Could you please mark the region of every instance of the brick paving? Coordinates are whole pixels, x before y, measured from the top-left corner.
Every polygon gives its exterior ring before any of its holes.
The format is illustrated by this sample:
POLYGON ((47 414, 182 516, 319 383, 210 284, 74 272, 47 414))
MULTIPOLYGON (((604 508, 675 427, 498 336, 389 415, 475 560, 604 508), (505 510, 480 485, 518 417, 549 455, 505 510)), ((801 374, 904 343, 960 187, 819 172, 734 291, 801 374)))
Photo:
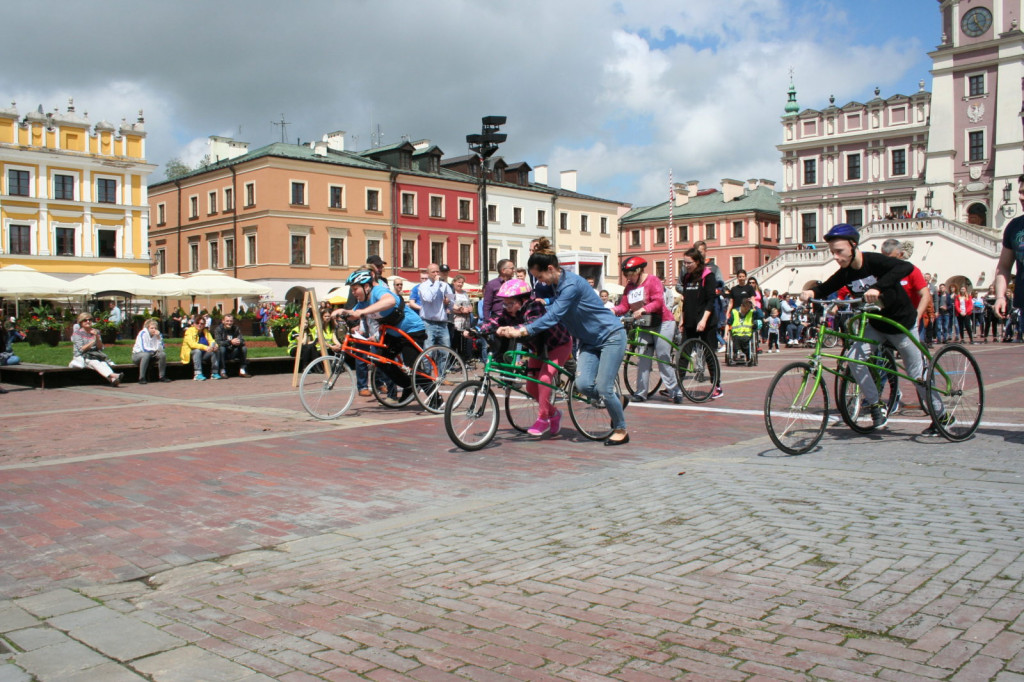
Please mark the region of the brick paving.
POLYGON ((629 408, 632 445, 608 449, 575 436, 567 419, 561 439, 536 442, 503 428, 492 447, 470 454, 451 447, 439 418, 409 409, 390 411, 360 398, 357 411, 332 424, 308 420, 283 375, 214 383, 13 391, 2 399, 0 478, 0 681, 12 680, 677 679, 763 679, 1024 680, 1024 513, 1022 482, 1024 348, 999 345, 975 347, 987 381, 986 423, 973 440, 960 444, 922 440, 923 414, 910 408, 893 419, 885 435, 859 436, 839 425, 829 429, 819 449, 800 457, 785 457, 767 440, 759 412, 767 380, 799 351, 763 357, 760 367, 726 369, 726 397, 710 405, 674 407, 657 401, 629 408))

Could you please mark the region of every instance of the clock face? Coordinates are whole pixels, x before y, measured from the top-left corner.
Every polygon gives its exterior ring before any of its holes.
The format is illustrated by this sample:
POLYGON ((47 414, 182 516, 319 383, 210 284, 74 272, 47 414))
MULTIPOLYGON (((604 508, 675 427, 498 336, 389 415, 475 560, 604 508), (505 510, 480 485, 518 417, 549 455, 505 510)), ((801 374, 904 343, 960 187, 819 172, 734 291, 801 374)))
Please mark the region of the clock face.
POLYGON ((968 11, 963 17, 961 23, 961 27, 964 33, 971 37, 978 37, 984 34, 991 28, 993 21, 992 14, 987 8, 981 7, 977 7, 968 11))

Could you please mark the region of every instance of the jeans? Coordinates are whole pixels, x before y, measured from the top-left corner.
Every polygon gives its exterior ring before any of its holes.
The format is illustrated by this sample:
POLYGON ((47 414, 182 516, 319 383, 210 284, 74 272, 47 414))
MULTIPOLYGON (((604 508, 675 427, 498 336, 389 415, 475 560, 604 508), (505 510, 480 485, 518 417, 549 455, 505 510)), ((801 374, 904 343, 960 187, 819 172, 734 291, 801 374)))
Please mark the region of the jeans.
POLYGON ((162 380, 166 375, 166 353, 161 350, 156 351, 146 351, 132 354, 131 359, 133 363, 139 365, 139 376, 140 380, 146 380, 148 372, 149 365, 152 359, 156 359, 158 364, 159 376, 162 380))
POLYGON ((626 421, 620 397, 615 394, 615 381, 622 365, 626 346, 626 332, 624 328, 612 332, 598 347, 581 343, 577 359, 576 386, 584 396, 592 398, 599 397, 603 399, 610 417, 612 429, 626 429, 626 421))
MULTIPOLYGON (((659 332, 665 339, 644 334, 640 337, 645 343, 640 352, 644 355, 651 355, 651 341, 653 340, 653 354, 657 358, 660 374, 670 397, 674 397, 680 393, 677 383, 675 369, 672 359, 672 347, 666 339, 672 339, 677 326, 673 318, 662 322, 659 332)), ((645 357, 637 358, 638 369, 637 384, 638 389, 646 390, 652 365, 652 360, 645 357)))
POLYGON ((936 336, 938 341, 941 342, 947 341, 950 333, 949 314, 940 311, 936 317, 936 336))
POLYGON ((219 363, 220 367, 224 368, 226 375, 227 362, 232 359, 238 359, 240 363, 240 371, 248 372, 247 361, 247 350, 245 345, 234 346, 229 343, 218 348, 219 358, 219 363))
POLYGON ((425 326, 426 340, 424 348, 435 345, 451 347, 451 343, 450 338, 447 321, 437 321, 423 320, 425 326))
POLYGON ((198 349, 191 350, 191 357, 195 375, 202 374, 203 366, 203 361, 209 361, 211 365, 211 374, 219 374, 219 361, 218 354, 213 351, 198 349))

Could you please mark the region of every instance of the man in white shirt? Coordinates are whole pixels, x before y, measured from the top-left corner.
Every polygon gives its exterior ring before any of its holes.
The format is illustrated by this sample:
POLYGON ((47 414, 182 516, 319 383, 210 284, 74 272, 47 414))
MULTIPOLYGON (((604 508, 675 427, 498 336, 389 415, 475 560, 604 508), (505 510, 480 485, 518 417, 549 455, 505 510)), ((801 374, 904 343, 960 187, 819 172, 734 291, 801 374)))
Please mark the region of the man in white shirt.
POLYGON ((110 306, 110 312, 108 317, 109 321, 117 326, 117 337, 120 338, 121 325, 123 321, 122 312, 118 306, 116 301, 111 301, 110 306))
POLYGON ((428 347, 436 345, 451 347, 448 326, 448 314, 454 299, 454 292, 449 284, 440 277, 440 268, 438 264, 432 262, 427 269, 427 280, 418 285, 419 295, 421 306, 420 315, 425 325, 427 337, 426 343, 428 347))

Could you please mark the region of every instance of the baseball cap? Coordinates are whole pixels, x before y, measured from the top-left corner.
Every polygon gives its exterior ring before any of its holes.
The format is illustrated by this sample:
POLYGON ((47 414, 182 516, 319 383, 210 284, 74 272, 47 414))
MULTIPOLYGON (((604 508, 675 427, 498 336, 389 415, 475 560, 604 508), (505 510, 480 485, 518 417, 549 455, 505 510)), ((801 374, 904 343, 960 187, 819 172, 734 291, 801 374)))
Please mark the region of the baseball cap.
POLYGON ((446 264, 441 264, 439 267, 440 272, 444 272, 445 273, 450 272, 450 267, 446 264))
POLYGON ((387 264, 385 260, 384 262, 381 257, 375 254, 368 257, 365 263, 379 267, 387 264))

